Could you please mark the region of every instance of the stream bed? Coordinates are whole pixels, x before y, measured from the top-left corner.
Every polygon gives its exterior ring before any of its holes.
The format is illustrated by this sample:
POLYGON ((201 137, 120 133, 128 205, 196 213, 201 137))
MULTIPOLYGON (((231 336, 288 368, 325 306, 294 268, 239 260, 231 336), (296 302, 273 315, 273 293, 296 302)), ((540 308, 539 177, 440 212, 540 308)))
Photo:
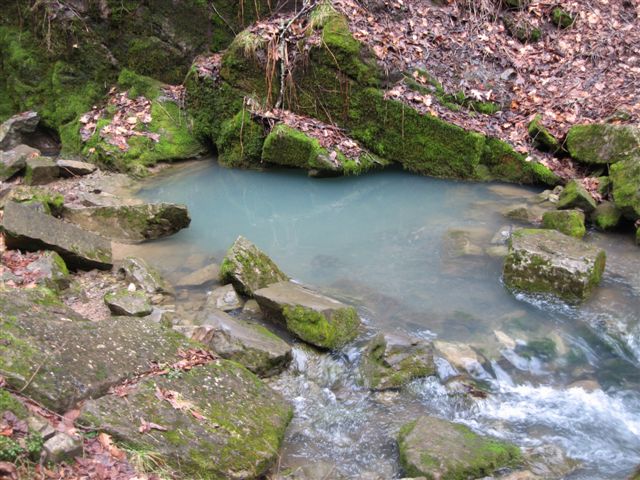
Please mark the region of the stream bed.
MULTIPOLYGON (((507 206, 530 201, 540 190, 497 184, 475 184, 425 178, 396 169, 357 177, 313 179, 298 171, 285 170, 261 172, 223 169, 212 160, 171 167, 147 182, 138 195, 146 200, 187 203, 193 220, 189 228, 172 237, 146 246, 143 255, 174 280, 213 260, 219 263, 237 236, 244 235, 262 249, 291 277, 357 307, 367 327, 364 336, 342 352, 323 355, 297 344, 291 369, 268 382, 293 402, 296 413, 288 432, 280 463, 282 469, 311 464, 317 478, 400 478, 395 440, 399 427, 422 413, 430 413, 467 424, 478 432, 492 434, 530 448, 560 447, 577 467, 570 474, 547 472, 548 478, 597 479, 625 479, 640 462, 640 251, 626 235, 589 233, 586 239, 607 249, 607 269, 601 286, 593 298, 578 308, 545 299, 510 294, 501 283, 502 259, 486 254, 497 231, 519 226, 501 214, 507 206), (418 380, 399 392, 371 393, 357 385, 356 365, 364 340, 379 330, 404 332, 418 337, 470 344, 488 360, 470 373, 492 393, 480 400, 450 395, 436 378, 418 380), (544 355, 507 346, 501 333, 521 346, 533 341, 555 347, 544 355), (466 231, 464 249, 451 240, 466 231)), ((194 301, 199 292, 180 294, 177 301, 194 301)))

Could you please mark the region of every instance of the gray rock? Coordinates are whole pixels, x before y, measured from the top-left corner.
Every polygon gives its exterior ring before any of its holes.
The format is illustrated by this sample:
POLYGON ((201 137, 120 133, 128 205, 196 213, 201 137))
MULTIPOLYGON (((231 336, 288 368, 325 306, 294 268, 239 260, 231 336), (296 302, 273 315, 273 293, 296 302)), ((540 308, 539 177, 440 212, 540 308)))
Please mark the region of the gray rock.
POLYGON ((244 302, 238 295, 234 289, 233 285, 229 284, 215 289, 210 293, 207 299, 207 306, 210 308, 226 311, 230 311, 242 308, 244 302))
POLYGON ((276 320, 285 324, 289 331, 304 341, 321 348, 334 349, 342 347, 356 337, 360 326, 360 319, 355 309, 340 302, 312 291, 297 284, 284 280, 254 292, 255 298, 265 313, 276 320))
POLYGON ((29 185, 44 185, 55 181, 60 175, 59 167, 56 164, 51 158, 45 157, 28 157, 26 160, 26 164, 25 183, 29 185))
POLYGON ((503 215, 507 218, 521 222, 531 224, 540 222, 545 209, 544 209, 537 205, 531 205, 523 203, 521 204, 511 205, 503 210, 503 215))
POLYGON ((167 203, 147 204, 68 208, 62 213, 65 219, 85 229, 114 240, 133 243, 165 237, 173 234, 180 230, 189 226, 191 220, 186 206, 167 203))
POLYGON ((210 264, 191 273, 179 279, 175 286, 180 287, 197 287, 212 283, 218 280, 220 273, 219 265, 214 264, 210 264))
POLYGON ((27 423, 31 431, 36 432, 41 435, 43 440, 46 441, 53 437, 57 432, 51 425, 49 422, 38 416, 31 416, 27 418, 27 423))
POLYGON ((80 437, 73 437, 63 432, 57 432, 55 435, 44 443, 43 447, 45 454, 46 461, 56 463, 66 460, 72 460, 77 456, 83 455, 83 445, 80 437))
POLYGON ((360 367, 360 371, 366 387, 377 390, 397 389, 417 378, 434 375, 436 370, 433 358, 433 346, 430 342, 400 334, 380 333, 373 338, 367 345, 363 353, 360 367))
POLYGON ((41 257, 25 267, 27 271, 33 273, 38 272, 40 275, 37 282, 55 290, 62 290, 68 288, 70 283, 69 272, 63 259, 55 252, 48 251, 43 253, 41 257))
POLYGON ((171 364, 179 360, 178 351, 192 348, 193 344, 176 332, 163 329, 158 325, 144 319, 134 318, 113 318, 108 321, 96 322, 87 321, 65 306, 48 291, 38 288, 28 290, 0 291, 0 329, 3 333, 3 342, 0 346, 0 369, 9 386, 17 390, 24 389, 24 394, 57 412, 63 413, 74 407, 79 401, 104 395, 110 387, 148 370, 151 362, 171 364))
POLYGON ((97 166, 91 163, 73 160, 60 159, 56 161, 56 164, 59 168, 61 176, 66 177, 82 176, 90 174, 97 170, 97 166))
POLYGON ((228 252, 220 268, 220 280, 224 283, 233 283, 239 292, 247 295, 252 296, 255 291, 275 283, 288 280, 288 278, 270 258, 244 237, 240 236, 234 243, 228 252))
POLYGON ((488 437, 481 436, 473 432, 466 426, 427 416, 423 416, 401 428, 398 439, 401 463, 406 474, 413 477, 424 476, 428 478, 480 478, 491 475, 494 471, 510 466, 521 457, 520 450, 514 445, 488 437))
POLYGON ((180 478, 261 479, 277 459, 286 428, 292 415, 292 409, 283 398, 241 365, 225 360, 217 361, 174 376, 163 376, 142 380, 126 398, 110 395, 86 403, 80 418, 80 423, 96 428, 139 451, 153 451, 157 460, 172 467, 180 478), (166 431, 151 429, 143 435, 139 431, 141 419, 166 427, 166 431), (175 408, 166 398, 174 398, 183 408, 175 408))
POLYGON ((579 462, 568 458, 564 452, 557 446, 551 444, 527 448, 523 451, 527 466, 529 471, 541 478, 564 478, 578 467, 579 462))
POLYGON ((503 271, 503 278, 506 286, 512 289, 533 293, 549 293, 568 301, 578 301, 586 299, 600 282, 606 264, 606 254, 603 250, 553 230, 524 229, 516 231, 512 236, 509 253, 505 260, 503 271))
POLYGON ((8 150, 13 148, 20 144, 24 143, 24 136, 35 131, 40 119, 39 115, 33 111, 28 111, 13 116, 0 125, 0 150, 8 150))
POLYGON ((175 291, 169 283, 156 269, 152 267, 143 259, 136 257, 126 257, 122 265, 119 270, 120 274, 129 282, 133 282, 147 293, 152 294, 174 295, 175 291))
POLYGON ((281 373, 289 364, 292 357, 291 347, 284 341, 264 327, 260 325, 236 319, 219 310, 211 309, 206 309, 198 315, 196 322, 200 325, 192 332, 192 339, 208 345, 219 355, 223 358, 236 361, 261 377, 266 377, 281 373))
POLYGON ((255 299, 249 299, 244 305, 242 309, 243 315, 253 318, 260 318, 262 315, 262 311, 259 305, 255 299))
POLYGON ((27 159, 40 156, 40 151, 34 148, 24 145, 19 145, 8 151, 0 151, 0 181, 6 181, 25 168, 27 159))
POLYGON ((21 249, 30 251, 43 249, 57 251, 70 268, 87 268, 110 269, 112 265, 112 253, 110 241, 46 214, 40 213, 25 205, 11 201, 5 205, 3 223, 6 236, 5 240, 8 248, 15 249, 21 249))
POLYGON ((557 205, 557 209, 580 209, 588 214, 595 210, 596 206, 596 203, 592 196, 584 187, 581 183, 576 180, 570 180, 560 195, 557 205))
POLYGON ((133 317, 144 317, 149 315, 154 311, 146 294, 140 291, 130 291, 126 289, 122 289, 117 291, 106 294, 104 298, 105 303, 113 315, 133 317))

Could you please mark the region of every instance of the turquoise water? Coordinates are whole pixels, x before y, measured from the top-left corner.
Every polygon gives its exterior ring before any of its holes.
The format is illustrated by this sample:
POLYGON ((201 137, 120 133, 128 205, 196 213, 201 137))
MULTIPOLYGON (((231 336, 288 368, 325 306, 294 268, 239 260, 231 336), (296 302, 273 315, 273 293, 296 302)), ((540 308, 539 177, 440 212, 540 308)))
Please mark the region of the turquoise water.
POLYGON ((640 262, 635 245, 624 237, 590 234, 587 240, 605 246, 609 257, 606 277, 594 299, 577 309, 543 299, 515 296, 504 289, 500 279, 501 259, 484 254, 496 232, 504 226, 517 227, 500 213, 505 207, 532 199, 536 190, 502 185, 463 183, 425 178, 394 169, 355 178, 312 179, 297 171, 242 171, 219 168, 213 161, 170 169, 149 182, 139 195, 148 200, 187 203, 193 220, 190 228, 149 248, 154 261, 174 279, 190 272, 209 257, 219 261, 238 235, 246 236, 272 257, 289 276, 356 305, 371 330, 401 330, 418 336, 470 343, 483 351, 494 367, 478 374, 495 392, 486 400, 469 405, 451 404, 447 396, 428 382, 418 382, 391 405, 381 406, 351 381, 359 347, 338 358, 318 359, 275 381, 274 385, 296 401, 296 417, 289 432, 285 460, 292 464, 324 458, 339 463, 341 472, 353 479, 372 466, 388 478, 397 475, 393 436, 400 422, 424 408, 527 446, 554 444, 584 464, 571 478, 623 478, 640 460, 640 409, 637 326, 640 303, 640 262), (494 330, 506 332, 518 342, 552 337, 560 353, 555 361, 522 358, 498 344, 494 330), (447 240, 453 230, 466 229, 471 240, 464 256, 447 240), (606 323, 623 325, 627 334, 611 339, 611 329, 599 328, 606 323), (598 381, 594 393, 573 387, 573 381, 598 381))

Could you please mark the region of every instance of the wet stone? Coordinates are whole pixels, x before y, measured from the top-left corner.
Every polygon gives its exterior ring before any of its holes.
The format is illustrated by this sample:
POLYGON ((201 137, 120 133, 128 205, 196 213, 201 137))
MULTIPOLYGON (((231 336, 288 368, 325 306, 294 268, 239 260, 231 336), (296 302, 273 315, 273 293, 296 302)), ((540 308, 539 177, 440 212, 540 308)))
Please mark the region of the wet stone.
POLYGON ((123 289, 105 295, 104 300, 109 309, 113 315, 127 316, 132 317, 144 317, 149 315, 154 311, 146 294, 140 291, 130 291, 127 289, 123 289))
POLYGON ((147 263, 144 259, 136 257, 126 257, 122 265, 119 270, 120 274, 129 282, 133 282, 149 294, 157 294, 172 295, 175 293, 173 288, 165 278, 154 268, 147 263))
POLYGON ((197 287, 216 282, 218 279, 220 272, 219 266, 215 264, 211 264, 197 270, 181 278, 176 282, 176 286, 181 288, 188 287, 197 287))
POLYGON ((225 311, 230 311, 242 308, 244 302, 238 295, 234 289, 233 285, 229 284, 215 289, 208 295, 207 302, 207 307, 225 311))

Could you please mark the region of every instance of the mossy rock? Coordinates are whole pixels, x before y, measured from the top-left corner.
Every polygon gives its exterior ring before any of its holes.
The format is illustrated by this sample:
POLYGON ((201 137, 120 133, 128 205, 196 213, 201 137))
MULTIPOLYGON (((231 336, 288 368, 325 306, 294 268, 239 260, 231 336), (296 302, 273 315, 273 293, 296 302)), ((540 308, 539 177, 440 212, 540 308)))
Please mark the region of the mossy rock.
POLYGON ((530 123, 528 127, 528 133, 535 146, 541 150, 550 152, 554 154, 562 150, 562 146, 558 139, 556 139, 542 123, 542 118, 540 115, 536 115, 534 119, 530 123))
POLYGON ((622 211, 616 207, 614 203, 608 201, 604 201, 598 205, 591 215, 591 221, 599 230, 606 231, 616 228, 620 223, 622 216, 622 211))
POLYGON ((612 191, 613 197, 616 207, 623 211, 624 215, 634 220, 640 218, 640 154, 636 157, 627 159, 610 166, 610 177, 612 184, 612 191))
POLYGON ((272 390, 249 371, 237 363, 225 360, 216 361, 176 375, 150 378, 140 382, 126 398, 110 395, 85 403, 79 420, 81 424, 107 433, 130 449, 152 456, 157 461, 171 466, 181 478, 234 479, 261 479, 277 459, 287 426, 292 416, 292 408, 280 395, 272 390), (167 431, 153 430, 141 435, 139 429, 141 419, 163 426, 167 431), (174 397, 185 408, 176 408, 162 397, 163 393, 174 397))
POLYGON ((398 389, 415 379, 435 374, 435 365, 433 359, 433 345, 427 341, 396 334, 380 333, 370 341, 364 351, 359 369, 364 385, 369 388, 376 390, 398 389))
POLYGON ((283 281, 255 291, 254 295, 263 311, 270 317, 286 326, 288 330, 302 340, 315 346, 326 349, 339 349, 356 338, 360 325, 360 319, 355 309, 331 298, 319 294, 289 281, 283 281))
POLYGON ((606 261, 606 254, 603 250, 553 230, 523 229, 513 233, 510 244, 509 253, 505 259, 503 270, 503 279, 506 286, 513 290, 536 294, 551 294, 569 302, 578 302, 587 299, 601 281, 606 261))
POLYGON ((597 124, 589 125, 576 125, 570 128, 565 141, 567 149, 573 158, 583 163, 592 164, 610 164, 640 156, 640 127, 629 125, 597 124))
POLYGON ((557 203, 557 209, 567 209, 578 208, 582 210, 586 213, 590 213, 595 210, 597 205, 591 194, 590 194, 578 180, 571 180, 565 187, 561 194, 557 203))
POLYGON ((583 238, 586 232, 585 221, 585 216, 584 212, 577 210, 555 210, 544 213, 542 219, 543 227, 549 229, 554 229, 566 235, 577 238, 583 238))
POLYGON ((265 140, 265 128, 253 119, 247 110, 242 110, 236 115, 222 124, 220 133, 217 139, 218 160, 220 164, 226 167, 255 167, 260 165, 263 147, 265 140))
POLYGON ((533 25, 530 21, 525 18, 517 18, 514 14, 507 13, 502 18, 504 26, 511 36, 523 43, 530 43, 539 41, 542 36, 541 30, 533 25))
POLYGON ((277 282, 289 280, 288 278, 269 257, 252 243, 244 237, 240 236, 236 240, 225 256, 220 268, 220 281, 223 283, 232 283, 238 291, 250 296, 257 290, 277 282))
POLYGON ((567 11, 560 7, 554 7, 551 12, 551 20, 553 24, 559 28, 564 29, 571 27, 575 21, 575 16, 567 11))
POLYGON ((468 427, 432 417, 423 416, 401 428, 398 438, 401 464, 405 475, 412 477, 438 478, 444 480, 455 480, 490 476, 496 471, 504 468, 517 466, 521 461, 521 452, 515 445, 496 439, 479 435, 471 431, 468 427))
POLYGON ((153 309, 146 294, 141 291, 130 291, 127 289, 121 289, 114 292, 107 293, 104 297, 104 301, 107 306, 113 315, 132 317, 144 317, 150 315, 153 309))

